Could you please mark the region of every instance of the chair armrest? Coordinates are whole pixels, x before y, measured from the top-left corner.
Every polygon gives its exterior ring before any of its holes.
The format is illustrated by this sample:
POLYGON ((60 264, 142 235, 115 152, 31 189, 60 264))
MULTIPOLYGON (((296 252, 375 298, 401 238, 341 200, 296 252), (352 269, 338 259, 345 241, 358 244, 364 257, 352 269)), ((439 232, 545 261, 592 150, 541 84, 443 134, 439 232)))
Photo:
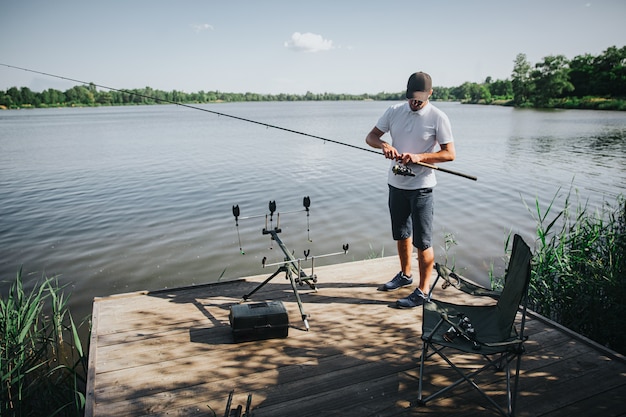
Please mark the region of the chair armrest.
POLYGON ((438 274, 433 287, 434 288, 439 278, 443 278, 442 288, 445 289, 450 286, 452 286, 468 294, 476 296, 487 296, 497 300, 502 293, 499 291, 488 289, 456 273, 447 267, 436 263, 435 268, 438 274))

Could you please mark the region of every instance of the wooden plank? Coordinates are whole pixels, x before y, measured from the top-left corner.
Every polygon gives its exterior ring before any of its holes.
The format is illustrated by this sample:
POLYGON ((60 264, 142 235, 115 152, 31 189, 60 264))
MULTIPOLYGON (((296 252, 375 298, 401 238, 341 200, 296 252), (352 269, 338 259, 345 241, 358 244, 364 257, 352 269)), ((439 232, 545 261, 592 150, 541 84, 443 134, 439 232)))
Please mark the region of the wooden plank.
MULTIPOLYGON (((234 344, 228 320, 229 308, 268 276, 261 275, 229 283, 129 294, 95 300, 89 371, 87 417, 126 415, 185 416, 223 414, 229 392, 235 391, 233 405, 245 405, 248 393, 252 394, 254 416, 377 415, 381 416, 448 415, 451 410, 462 416, 493 414, 493 408, 469 386, 459 386, 448 396, 435 400, 426 407, 416 407, 421 347, 421 309, 401 310, 390 308, 398 298, 410 293, 411 288, 389 293, 376 291, 377 286, 391 277, 398 266, 394 257, 315 268, 320 280, 317 293, 302 287, 300 292, 306 313, 310 315, 311 332, 304 331, 295 298, 288 282, 280 275, 254 295, 252 301, 279 299, 285 303, 292 324, 288 338, 234 344)), ((544 321, 530 318, 527 323, 527 352, 522 361, 519 415, 559 415, 560 410, 575 409, 577 415, 616 415, 623 410, 615 397, 625 395, 626 365, 609 357, 544 321), (579 395, 583 385, 586 394, 579 395)), ((426 374, 425 389, 429 390, 457 376, 442 360, 433 361, 426 374)), ((504 374, 488 372, 479 379, 491 391, 502 397, 504 389, 504 374)), ((457 291, 436 289, 435 296, 459 302, 467 299, 457 291)), ((459 356, 459 362, 470 367, 467 357, 459 356)))
POLYGON ((565 417, 591 415, 592 412, 599 416, 622 416, 626 414, 625 405, 626 389, 622 383, 602 393, 601 397, 592 394, 583 396, 579 399, 571 403, 564 407, 553 409, 545 413, 535 415, 543 417, 565 417))
POLYGON ((96 401, 95 391, 97 367, 97 357, 99 348, 98 343, 98 334, 97 330, 100 319, 99 314, 99 304, 94 303, 92 311, 92 330, 90 335, 88 364, 86 385, 85 412, 85 416, 93 416, 95 411, 94 409, 96 401))

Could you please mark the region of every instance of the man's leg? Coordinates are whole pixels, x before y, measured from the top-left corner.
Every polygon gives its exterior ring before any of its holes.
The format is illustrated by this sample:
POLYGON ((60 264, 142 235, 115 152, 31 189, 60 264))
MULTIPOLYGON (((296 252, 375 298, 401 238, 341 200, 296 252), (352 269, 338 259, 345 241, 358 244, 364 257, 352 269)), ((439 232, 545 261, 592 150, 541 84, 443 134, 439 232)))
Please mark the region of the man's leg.
POLYGON ((417 252, 418 252, 417 258, 419 263, 419 285, 417 289, 407 297, 397 300, 395 305, 399 308, 412 308, 423 305, 428 298, 431 277, 434 264, 434 251, 432 247, 423 250, 418 248, 417 252))
POLYGON ((411 274, 412 238, 407 239, 401 239, 396 241, 397 243, 398 256, 400 261, 401 271, 389 281, 377 289, 380 291, 394 291, 400 288, 412 285, 413 281, 411 274))
POLYGON ((415 191, 412 201, 413 208, 412 213, 413 239, 418 250, 417 259, 419 263, 419 287, 411 294, 405 298, 397 300, 396 305, 401 308, 412 308, 422 305, 427 297, 430 286, 430 281, 434 264, 434 251, 432 247, 432 236, 433 206, 432 189, 422 189, 415 191))
POLYGON ((434 249, 430 247, 424 250, 417 249, 417 257, 419 264, 419 275, 420 273, 419 288, 423 294, 427 296, 430 289, 430 282, 434 265, 434 249))
POLYGON ((389 198, 388 202, 391 219, 392 231, 393 238, 396 242, 401 271, 388 282, 377 288, 381 291, 393 291, 413 284, 411 269, 413 247, 411 234, 412 232, 412 224, 410 199, 407 199, 405 190, 399 190, 389 185, 389 198))
POLYGON ((406 277, 410 277, 412 272, 411 271, 411 265, 413 245, 412 244, 412 238, 406 238, 408 239, 397 240, 397 248, 400 262, 401 270, 406 277))

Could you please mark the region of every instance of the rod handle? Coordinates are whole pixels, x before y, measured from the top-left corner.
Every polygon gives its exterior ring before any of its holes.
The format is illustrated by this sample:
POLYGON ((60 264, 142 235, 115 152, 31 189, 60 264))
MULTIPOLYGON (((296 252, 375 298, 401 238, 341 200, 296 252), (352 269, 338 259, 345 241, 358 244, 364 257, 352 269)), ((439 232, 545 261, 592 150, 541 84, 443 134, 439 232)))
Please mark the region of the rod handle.
POLYGON ((477 177, 472 175, 467 174, 451 170, 427 163, 419 162, 415 164, 422 166, 443 172, 455 175, 469 179, 475 181, 477 181, 477 177))

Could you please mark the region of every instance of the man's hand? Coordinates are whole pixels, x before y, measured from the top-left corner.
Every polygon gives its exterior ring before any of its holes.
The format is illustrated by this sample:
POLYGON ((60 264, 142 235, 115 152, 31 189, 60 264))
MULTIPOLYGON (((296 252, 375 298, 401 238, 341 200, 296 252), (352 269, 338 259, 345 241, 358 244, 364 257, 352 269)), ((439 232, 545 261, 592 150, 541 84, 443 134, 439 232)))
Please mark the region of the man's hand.
POLYGON ((403 153, 398 156, 398 159, 402 164, 407 165, 407 164, 412 163, 416 164, 423 161, 419 154, 403 153))
POLYGON ((399 160, 400 156, 400 155, 395 147, 394 147, 390 144, 386 142, 383 142, 381 146, 384 156, 388 159, 399 160))

